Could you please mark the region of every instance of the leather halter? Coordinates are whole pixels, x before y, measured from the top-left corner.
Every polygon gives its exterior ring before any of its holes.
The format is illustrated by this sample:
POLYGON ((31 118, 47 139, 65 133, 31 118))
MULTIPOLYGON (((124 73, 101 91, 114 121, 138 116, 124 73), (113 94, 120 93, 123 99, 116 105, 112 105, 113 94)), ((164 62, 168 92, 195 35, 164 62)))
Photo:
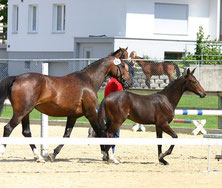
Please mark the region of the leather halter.
MULTIPOLYGON (((116 76, 114 77, 118 78, 118 72, 120 72, 120 75, 121 81, 120 81, 123 87, 124 88, 128 88, 129 86, 129 85, 125 79, 123 77, 122 72, 119 66, 120 65, 116 65, 117 67, 117 69, 116 76)), ((118 79, 117 78, 117 80, 118 80, 118 79)))

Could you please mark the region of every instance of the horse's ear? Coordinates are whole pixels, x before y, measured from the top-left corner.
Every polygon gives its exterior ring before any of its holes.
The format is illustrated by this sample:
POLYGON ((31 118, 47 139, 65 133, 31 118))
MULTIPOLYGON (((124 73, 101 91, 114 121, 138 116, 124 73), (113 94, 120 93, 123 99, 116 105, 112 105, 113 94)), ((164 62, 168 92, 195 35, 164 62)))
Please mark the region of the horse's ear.
POLYGON ((190 74, 190 69, 188 67, 187 71, 187 75, 190 74))
POLYGON ((191 73, 193 75, 196 69, 195 67, 191 73))
POLYGON ((128 46, 127 48, 124 50, 128 50, 128 46))

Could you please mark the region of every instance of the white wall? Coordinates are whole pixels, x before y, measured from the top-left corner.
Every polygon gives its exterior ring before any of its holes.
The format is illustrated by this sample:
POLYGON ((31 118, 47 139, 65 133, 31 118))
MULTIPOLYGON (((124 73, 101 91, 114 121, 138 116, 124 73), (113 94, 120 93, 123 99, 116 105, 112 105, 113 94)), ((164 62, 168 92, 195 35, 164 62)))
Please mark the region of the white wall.
POLYGON ((24 0, 22 3, 21 0, 9 0, 9 7, 8 16, 9 20, 8 37, 8 51, 27 52, 69 52, 73 51, 73 37, 86 37, 90 35, 105 35, 109 37, 113 37, 117 36, 133 38, 158 39, 192 40, 196 40, 196 33, 201 24, 204 28, 206 35, 210 34, 214 38, 217 36, 216 31, 215 20, 217 13, 217 9, 214 8, 216 4, 217 0, 151 0, 114 0, 110 1, 98 0, 46 0, 42 1, 32 0, 24 0), (154 29, 154 2, 162 3, 189 4, 188 31, 187 35, 183 35, 155 34, 154 29), (54 3, 64 3, 66 6, 66 31, 60 34, 52 32, 52 7, 54 3), (28 6, 31 4, 39 4, 39 18, 38 33, 34 34, 28 33, 28 6), (19 30, 17 34, 12 34, 12 6, 15 4, 19 5, 19 30))
POLYGON ((220 18, 220 14, 217 13, 217 10, 219 13, 220 5, 219 3, 218 5, 218 0, 211 0, 211 2, 209 6, 209 34, 211 37, 211 39, 215 39, 215 38, 219 39, 220 31, 220 24, 219 26, 220 18), (218 6, 219 4, 219 8, 218 6))
POLYGON ((81 1, 77 0, 46 0, 42 1, 32 0, 26 0, 22 2, 19 0, 9 0, 9 9, 8 14, 9 20, 8 39, 8 43, 10 46, 7 51, 73 51, 73 37, 76 36, 80 37, 83 36, 96 35, 119 36, 123 36, 125 33, 125 0, 120 1, 116 0, 109 1, 97 0, 90 1, 86 0, 81 1), (52 32, 52 6, 54 3, 65 4, 66 6, 66 29, 65 33, 58 34, 52 32), (39 19, 38 34, 32 34, 28 33, 28 4, 39 4, 39 19), (12 6, 16 4, 19 5, 19 30, 17 34, 12 34, 12 6))
MULTIPOLYGON (((132 0, 129 0, 127 6, 127 12, 126 35, 127 37, 159 39, 159 38, 163 39, 194 40, 196 39, 196 34, 198 30, 200 25, 202 25, 206 34, 206 35, 211 34, 213 39, 217 36, 215 34, 216 32, 215 20, 217 13, 215 7, 215 2, 218 0, 179 0, 181 1, 173 0, 158 0, 160 1, 152 0, 148 1, 144 0, 140 0, 140 2, 132 0), (188 12, 189 10, 188 19, 188 30, 187 34, 181 35, 177 35, 161 34, 155 34, 155 30, 154 25, 155 27, 154 12, 154 6, 155 2, 162 3, 186 4, 188 4, 188 12)), ((175 30, 177 29, 178 25, 175 24, 175 30)))

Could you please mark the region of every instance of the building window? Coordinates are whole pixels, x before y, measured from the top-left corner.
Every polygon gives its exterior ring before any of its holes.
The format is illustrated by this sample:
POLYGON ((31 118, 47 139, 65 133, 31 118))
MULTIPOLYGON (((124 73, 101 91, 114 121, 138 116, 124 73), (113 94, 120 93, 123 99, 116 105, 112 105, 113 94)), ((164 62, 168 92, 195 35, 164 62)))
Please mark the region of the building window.
POLYGON ((176 34, 183 35, 187 34, 188 28, 188 5, 184 4, 169 4, 159 3, 155 3, 154 23, 155 33, 160 34, 176 34))
POLYGON ((14 5, 13 8, 13 14, 12 19, 13 17, 12 24, 12 31, 15 33, 19 32, 18 31, 19 17, 19 7, 16 5, 14 5))
POLYGON ((30 61, 25 61, 25 70, 30 70, 30 61))
POLYGON ((30 5, 29 8, 29 15, 28 19, 30 20, 28 20, 29 26, 29 32, 37 32, 38 28, 38 6, 36 5, 30 5))
POLYGON ((66 9, 65 5, 54 5, 53 8, 53 31, 56 32, 64 32, 65 30, 65 19, 66 9))
POLYGON ((179 60, 186 54, 183 52, 164 52, 164 59, 179 60))

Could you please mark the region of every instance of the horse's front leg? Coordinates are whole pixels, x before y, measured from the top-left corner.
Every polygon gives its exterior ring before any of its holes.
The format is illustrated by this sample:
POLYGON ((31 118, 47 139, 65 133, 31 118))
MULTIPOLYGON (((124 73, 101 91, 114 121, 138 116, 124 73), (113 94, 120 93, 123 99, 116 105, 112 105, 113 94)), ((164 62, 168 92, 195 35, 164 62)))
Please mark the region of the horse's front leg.
MULTIPOLYGON (((169 125, 168 123, 164 123, 166 124, 163 124, 160 126, 160 130, 161 128, 162 130, 173 138, 178 138, 178 136, 176 134, 169 125)), ((168 150, 164 153, 162 153, 162 150, 160 154, 159 152, 159 159, 160 163, 165 164, 163 165, 167 165, 169 164, 168 162, 164 160, 164 157, 171 154, 173 150, 174 146, 175 145, 171 145, 168 150)))
POLYGON ((147 76, 146 74, 146 78, 145 83, 149 89, 150 87, 151 89, 150 82, 151 76, 147 76))
POLYGON ((169 74, 167 75, 169 79, 169 82, 173 82, 174 81, 174 77, 171 75, 169 74))
MULTIPOLYGON (((76 121, 76 118, 74 117, 68 117, 67 120, 65 131, 63 137, 65 138, 69 138, 70 136, 76 121)), ((59 153, 64 145, 62 144, 60 145, 59 145, 54 149, 54 153, 52 153, 48 155, 48 159, 52 162, 56 159, 55 158, 59 153)))
MULTIPOLYGON (((162 145, 158 145, 157 148, 158 146, 158 158, 160 163, 166 165, 169 163, 163 159, 162 154, 162 145)), ((161 128, 157 125, 156 126, 156 134, 157 138, 162 138, 162 134, 163 132, 161 128)))

